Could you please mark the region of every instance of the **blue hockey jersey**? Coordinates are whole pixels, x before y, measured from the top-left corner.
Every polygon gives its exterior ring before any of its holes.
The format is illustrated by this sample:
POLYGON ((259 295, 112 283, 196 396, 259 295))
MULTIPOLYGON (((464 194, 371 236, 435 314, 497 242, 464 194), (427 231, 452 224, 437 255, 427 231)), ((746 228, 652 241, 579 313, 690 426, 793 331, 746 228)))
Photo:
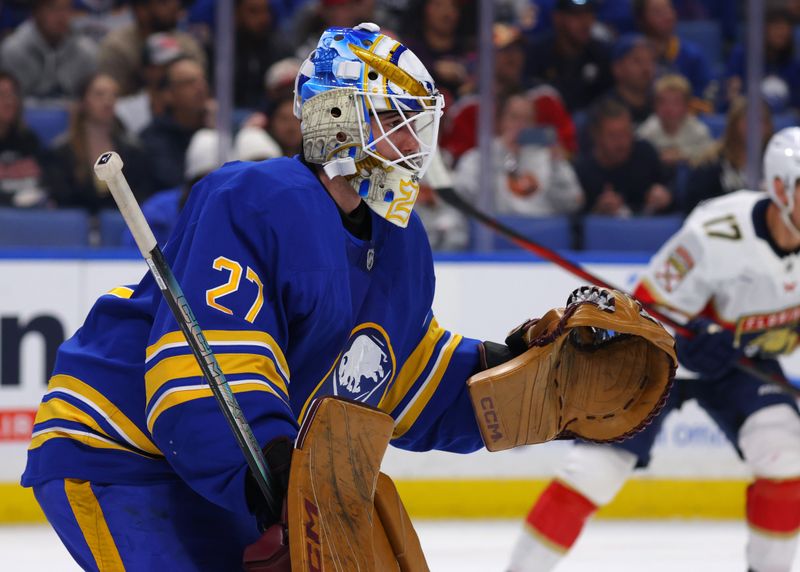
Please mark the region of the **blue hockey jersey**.
MULTIPOLYGON (((164 252, 260 444, 279 436, 294 437, 314 397, 334 394, 379 407, 395 419, 393 445, 412 450, 441 449, 465 453, 483 446, 464 382, 478 368, 478 342, 442 329, 431 312, 435 281, 430 247, 419 219, 413 215, 406 230, 395 226, 371 212, 371 240, 359 240, 345 229, 338 209, 312 171, 298 159, 281 158, 260 163, 231 163, 196 184, 164 252)), ((54 372, 36 418, 23 484, 30 487, 59 477, 120 484, 156 483, 180 478, 211 501, 234 512, 247 511, 244 481, 247 465, 186 342, 152 278, 148 275, 134 288, 120 287, 99 298, 79 331, 60 347, 54 372)))

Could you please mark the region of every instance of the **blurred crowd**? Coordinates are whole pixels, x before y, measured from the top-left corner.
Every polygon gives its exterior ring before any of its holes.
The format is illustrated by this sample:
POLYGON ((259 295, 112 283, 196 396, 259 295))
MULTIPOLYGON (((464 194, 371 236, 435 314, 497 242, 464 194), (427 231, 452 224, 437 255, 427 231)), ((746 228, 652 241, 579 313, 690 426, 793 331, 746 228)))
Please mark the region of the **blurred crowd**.
MULTIPOLYGON (((746 187, 746 2, 739 0, 496 0, 493 31, 495 136, 492 144, 494 212, 504 216, 537 217, 600 215, 618 217, 685 215, 700 201, 746 187)), ((115 205, 106 188, 92 173, 94 158, 111 148, 122 156, 131 185, 162 241, 194 182, 219 165, 216 106, 213 92, 216 2, 212 0, 12 0, 0 3, 0 208, 81 208, 94 215, 115 205)), ((234 0, 236 60, 232 61, 235 138, 231 159, 256 160, 301 152, 300 127, 292 109, 293 80, 323 28, 373 21, 411 48, 429 69, 447 100, 440 141, 459 193, 477 201, 482 157, 478 152, 478 0, 234 0)), ((800 111, 800 0, 765 0, 762 136, 764 143, 775 129, 797 124, 800 111)), ((417 206, 436 250, 466 250, 473 246, 469 223, 423 184, 417 206)))

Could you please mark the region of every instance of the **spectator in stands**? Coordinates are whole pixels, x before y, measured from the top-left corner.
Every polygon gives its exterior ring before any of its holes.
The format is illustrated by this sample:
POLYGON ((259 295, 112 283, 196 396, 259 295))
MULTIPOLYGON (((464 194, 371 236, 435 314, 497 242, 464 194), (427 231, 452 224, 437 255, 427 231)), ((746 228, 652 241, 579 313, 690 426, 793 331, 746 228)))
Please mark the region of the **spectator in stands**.
MULTIPOLYGON (((790 106, 800 113, 800 60, 796 59, 792 24, 789 12, 784 8, 770 8, 766 14, 766 24, 764 30, 764 78, 761 85, 762 95, 775 113, 780 113, 790 106)), ((724 83, 725 87, 722 108, 746 91, 746 51, 744 43, 740 43, 732 50, 726 70, 724 83)))
POLYGON ((265 128, 256 124, 249 124, 242 128, 236 136, 235 145, 237 158, 241 160, 262 160, 268 158, 283 156, 293 156, 302 152, 302 135, 300 129, 300 121, 295 117, 293 109, 294 99, 292 95, 286 94, 271 104, 266 115, 265 128))
MULTIPOLYGON (((673 0, 679 22, 703 20, 716 22, 719 26, 725 43, 734 43, 739 32, 740 22, 738 13, 739 3, 728 0, 673 0)), ((785 3, 788 0, 777 0, 785 3)))
POLYGON ((302 64, 302 60, 292 57, 287 57, 271 65, 265 74, 264 79, 264 84, 266 99, 267 102, 276 101, 286 95, 293 96, 294 90, 294 82, 297 75, 302 64))
MULTIPOLYGON (((524 39, 517 28, 503 24, 495 24, 493 38, 495 49, 495 91, 499 96, 520 91, 526 87, 524 80, 524 39)), ((471 95, 460 98, 446 114, 442 128, 441 147, 449 153, 455 163, 463 153, 476 146, 478 141, 476 132, 479 97, 471 95)), ((577 143, 575 126, 557 91, 548 85, 540 85, 527 91, 527 96, 533 109, 533 115, 538 125, 552 127, 558 135, 559 142, 564 149, 571 153, 577 150, 577 143)))
POLYGON ((294 114, 293 106, 294 102, 293 96, 285 95, 283 97, 273 102, 270 107, 268 113, 268 120, 267 131, 269 134, 279 146, 284 156, 291 156, 301 153, 302 149, 302 134, 300 128, 300 122, 294 114))
MULTIPOLYGON (((592 31, 594 36, 601 38, 613 38, 628 33, 634 32, 636 28, 634 21, 631 0, 595 0, 595 9, 596 23, 592 31)), ((545 33, 553 29, 552 13, 559 0, 505 0, 514 5, 529 3, 533 6, 532 23, 523 26, 527 36, 545 33)), ((581 4, 580 0, 575 4, 581 4)))
POLYGON ((138 143, 127 135, 113 112, 120 88, 112 77, 101 73, 90 76, 79 90, 78 99, 73 103, 68 131, 57 139, 47 161, 45 176, 51 199, 60 207, 81 207, 93 213, 105 208, 117 208, 106 184, 95 177, 93 167, 96 160, 103 152, 114 150, 121 156, 125 166, 125 173, 138 200, 146 199, 154 191, 149 167, 144 153, 138 143))
POLYGON ((234 76, 234 102, 237 107, 255 109, 263 107, 265 103, 263 85, 265 73, 273 63, 291 55, 291 49, 288 41, 273 23, 268 0, 236 0, 235 7, 236 37, 236 52, 234 76))
POLYGON ((661 77, 655 84, 655 112, 637 130, 638 136, 649 142, 658 150, 662 163, 666 167, 673 168, 705 153, 713 143, 709 128, 690 112, 690 103, 692 95, 690 83, 683 76, 672 74, 661 77))
POLYGON ((435 251, 456 251, 465 250, 469 244, 469 225, 464 215, 451 206, 443 202, 429 185, 423 180, 420 185, 420 189, 413 209, 420 217, 432 248, 435 251))
POLYGON ((636 139, 630 113, 626 107, 611 99, 604 99, 592 109, 589 126, 593 144, 591 150, 578 156, 575 169, 587 199, 585 210, 590 213, 614 216, 651 215, 667 212, 672 204, 672 195, 666 187, 666 177, 657 152, 648 142, 636 139))
POLYGON ((553 30, 534 40, 527 53, 526 77, 538 79, 555 87, 561 95, 567 108, 571 112, 587 108, 596 98, 609 90, 612 85, 610 66, 610 47, 607 43, 593 38, 592 29, 595 22, 596 0, 557 0, 552 14, 553 30))
POLYGON ((476 46, 475 21, 463 14, 459 0, 413 0, 409 3, 400 33, 404 43, 422 62, 432 75, 438 89, 444 93, 448 103, 462 94, 462 87, 468 80, 468 62, 475 57, 474 51, 476 46))
POLYGON ((100 71, 112 76, 120 84, 121 95, 126 96, 136 93, 145 86, 142 70, 142 57, 146 40, 150 34, 160 32, 169 32, 175 35, 183 54, 197 61, 204 69, 206 65, 206 57, 200 45, 189 35, 176 30, 181 8, 181 0, 131 0, 135 23, 110 32, 101 43, 98 63, 100 71))
POLYGON ((31 17, 3 41, 0 51, 0 61, 4 69, 11 70, 17 77, 24 97, 47 99, 69 98, 75 96, 79 87, 94 70, 96 65, 96 47, 92 41, 72 33, 70 25, 73 14, 72 0, 34 0, 31 17))
POLYGON ((677 73, 687 78, 691 84, 694 95, 698 98, 706 99, 710 96, 706 92, 712 78, 711 67, 699 46, 691 42, 679 39, 675 32, 677 16, 671 0, 634 0, 634 15, 641 31, 650 41, 655 51, 659 76, 668 73, 677 73))
POLYGON ((177 37, 171 33, 154 33, 149 36, 145 42, 142 57, 142 75, 144 86, 138 93, 117 99, 116 114, 129 132, 138 136, 145 127, 151 123, 153 117, 163 113, 163 103, 160 98, 164 75, 169 64, 184 55, 177 37))
MULTIPOLYGON (((177 220, 179 214, 190 194, 192 187, 202 178, 221 166, 218 153, 219 145, 219 134, 215 129, 203 128, 194 133, 187 148, 184 162, 185 166, 181 182, 176 188, 164 190, 156 193, 142 204, 142 211, 153 232, 158 244, 163 247, 166 243, 177 220)), ((131 247, 135 246, 135 241, 127 227, 123 232, 122 243, 131 247)))
POLYGON ((295 29, 292 35, 298 41, 294 46, 294 55, 303 61, 316 46, 321 32, 329 27, 353 27, 363 22, 374 22, 374 0, 313 0, 307 2, 297 12, 295 23, 295 29))
POLYGON ((0 71, 0 206, 27 207, 41 206, 46 198, 42 183, 42 152, 38 138, 22 121, 22 108, 20 87, 16 77, 6 72, 0 71))
POLYGON ((16 29, 30 16, 31 7, 29 0, 8 0, 0 3, 0 39, 4 38, 16 29))
POLYGON ((199 129, 212 126, 215 103, 209 96, 209 87, 204 70, 196 60, 183 56, 168 65, 162 83, 161 97, 164 105, 163 113, 155 117, 151 123, 141 134, 141 140, 149 156, 157 190, 161 190, 176 187, 181 183, 186 151, 193 135, 199 129))
MULTIPOLYGON (((501 99, 498 103, 497 134, 494 140, 492 158, 495 171, 494 206, 497 213, 536 216, 545 216, 575 212, 583 205, 583 194, 574 171, 559 148, 552 130, 545 128, 536 128, 532 106, 524 93, 517 92, 501 99)), ((456 167, 454 181, 455 187, 475 202, 482 191, 479 186, 480 177, 481 157, 478 149, 473 149, 465 154, 456 167)))
POLYGON ((625 35, 616 41, 612 54, 613 63, 612 68, 614 79, 614 86, 607 96, 621 104, 627 108, 636 127, 644 122, 653 111, 652 98, 652 88, 655 77, 655 63, 653 47, 643 35, 625 35))
POLYGON ((268 159, 284 156, 284 153, 272 137, 267 134, 265 130, 260 127, 252 126, 244 126, 238 132, 234 140, 234 156, 237 160, 244 161, 262 161, 268 159))
MULTIPOLYGON (((693 163, 693 167, 688 176, 682 210, 688 214, 701 201, 746 188, 748 187, 746 174, 747 160, 747 99, 739 98, 731 105, 727 115, 725 130, 721 139, 693 163)), ((762 150, 765 146, 773 133, 772 115, 767 104, 763 102, 761 115, 762 123, 762 150)))
POLYGON ((73 5, 75 9, 75 17, 73 21, 73 27, 79 33, 90 38, 95 42, 99 44, 110 31, 129 24, 133 20, 126 0, 74 0, 73 5))
POLYGON ((269 113, 273 110, 275 103, 288 97, 294 99, 294 83, 300 68, 302 61, 293 57, 288 57, 274 63, 267 71, 264 78, 265 105, 261 106, 261 110, 250 114, 242 123, 242 127, 257 127, 263 130, 267 129, 269 113))

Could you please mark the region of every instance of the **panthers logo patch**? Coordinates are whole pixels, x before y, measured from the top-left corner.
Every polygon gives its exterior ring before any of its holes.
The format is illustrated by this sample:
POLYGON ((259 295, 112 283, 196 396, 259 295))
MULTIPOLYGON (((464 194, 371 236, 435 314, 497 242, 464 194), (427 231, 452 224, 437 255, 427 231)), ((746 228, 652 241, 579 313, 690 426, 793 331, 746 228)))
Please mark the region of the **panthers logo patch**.
POLYGON ((394 375, 395 363, 394 355, 386 333, 378 325, 366 324, 360 326, 353 331, 338 361, 332 370, 333 394, 360 402, 376 405, 394 375))

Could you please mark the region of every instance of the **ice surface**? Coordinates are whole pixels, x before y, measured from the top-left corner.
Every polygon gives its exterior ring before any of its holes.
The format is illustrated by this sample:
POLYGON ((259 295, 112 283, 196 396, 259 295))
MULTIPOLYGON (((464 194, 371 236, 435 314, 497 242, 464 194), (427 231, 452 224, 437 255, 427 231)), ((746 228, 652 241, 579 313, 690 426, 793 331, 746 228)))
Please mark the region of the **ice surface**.
MULTIPOLYGON (((562 563, 557 572, 676 572, 745 572, 744 549, 746 532, 744 523, 729 521, 628 521, 597 520, 590 522, 571 554, 562 563)), ((493 521, 418 521, 416 525, 432 572, 499 572, 503 570, 520 525, 517 521, 497 520, 493 521)), ((0 570, 16 572, 71 572, 79 570, 50 528, 43 526, 0 526, 0 570)), ((796 562, 793 572, 800 572, 800 562, 796 562)))

